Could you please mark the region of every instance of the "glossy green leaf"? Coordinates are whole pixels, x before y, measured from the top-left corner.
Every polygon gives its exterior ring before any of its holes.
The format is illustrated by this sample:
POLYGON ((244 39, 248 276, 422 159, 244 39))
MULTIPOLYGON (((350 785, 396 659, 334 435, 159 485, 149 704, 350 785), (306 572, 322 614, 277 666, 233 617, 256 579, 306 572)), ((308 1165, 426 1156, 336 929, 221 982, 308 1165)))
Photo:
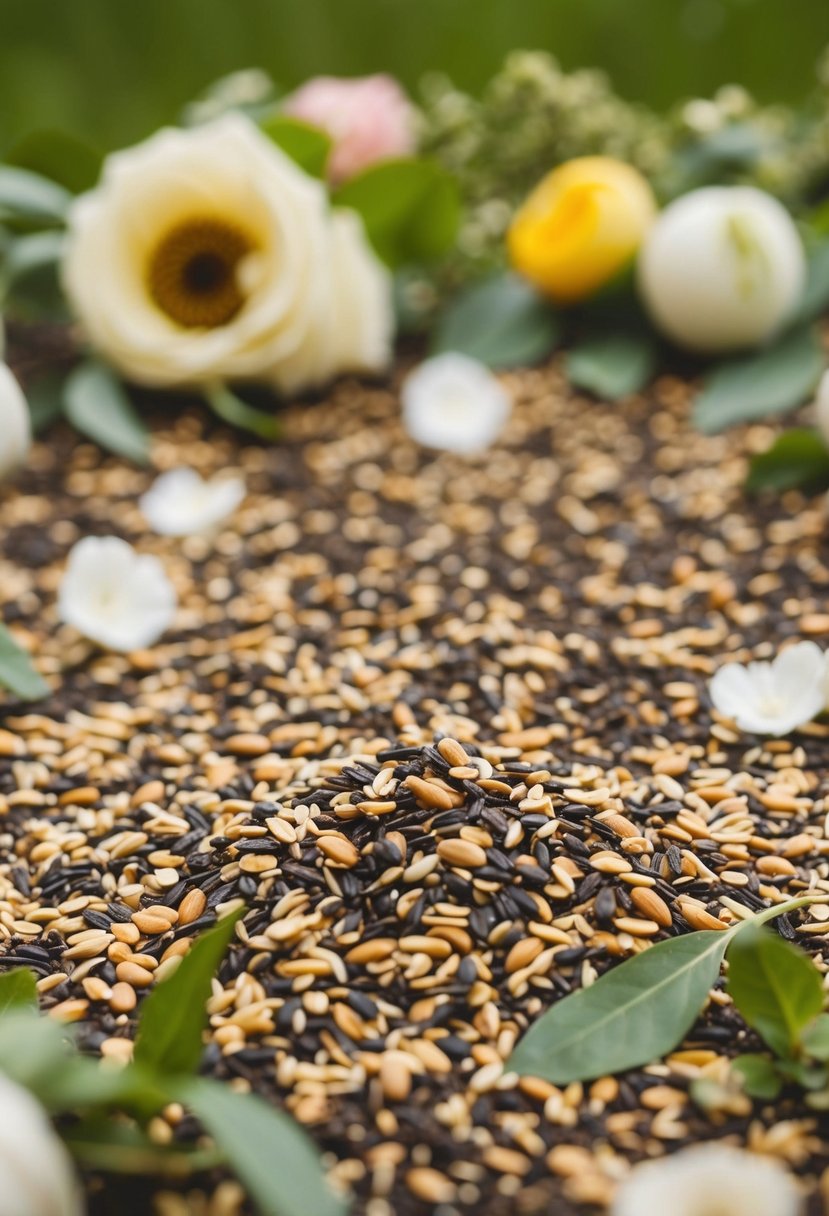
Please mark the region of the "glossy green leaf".
POLYGON ((432 352, 456 351, 478 359, 495 369, 536 363, 548 356, 560 338, 560 326, 557 316, 548 303, 523 280, 511 274, 502 274, 487 279, 466 289, 455 298, 439 319, 432 341, 432 352))
POLYGON ((453 177, 435 162, 411 158, 386 161, 373 166, 343 185, 333 196, 336 205, 354 209, 361 215, 368 236, 379 256, 392 267, 432 260, 447 252, 454 242, 460 219, 460 199, 457 185, 453 177))
POLYGON ((36 977, 30 969, 25 967, 18 967, 0 974, 0 1016, 6 1015, 10 1010, 24 1008, 37 1010, 37 998, 36 977))
POLYGON ((36 670, 27 652, 16 642, 7 628, 0 623, 0 686, 4 687, 23 700, 37 700, 47 696, 50 690, 48 685, 36 670))
POLYGON ((821 1013, 803 1030, 800 1040, 803 1050, 812 1058, 823 1061, 829 1061, 829 1013, 821 1013))
POLYGON ((63 131, 49 129, 30 132, 14 145, 5 158, 8 163, 27 170, 58 184, 74 194, 89 190, 95 185, 100 174, 103 158, 100 151, 73 134, 63 131))
POLYGON ((203 1049, 203 1032, 207 1022, 206 1005, 211 993, 211 981, 233 937, 236 924, 246 910, 240 909, 223 919, 198 939, 170 977, 157 985, 147 997, 141 1007, 134 1056, 136 1063, 149 1069, 156 1069, 163 1075, 188 1074, 198 1069, 203 1049))
POLYGON ((63 411, 63 393, 64 375, 57 373, 45 373, 26 385, 26 397, 29 408, 32 429, 35 434, 40 434, 61 416, 63 411))
POLYGON ((308 174, 320 178, 325 177, 326 167, 332 144, 330 136, 320 128, 286 114, 276 113, 264 118, 260 126, 266 135, 308 174))
POLYGON ((823 1009, 823 990, 821 973, 805 952, 791 945, 774 933, 749 923, 735 938, 729 950, 729 967, 727 989, 744 1019, 778 1056, 789 1055, 797 1048, 801 1032, 823 1009))
POLYGON ((202 1079, 191 1079, 178 1087, 179 1099, 190 1108, 214 1140, 264 1216, 343 1216, 347 1206, 327 1185, 316 1148, 304 1132, 292 1119, 257 1096, 238 1094, 226 1085, 202 1079))
POLYGON ((63 224, 72 196, 64 187, 28 170, 9 165, 0 165, 0 220, 21 220, 38 225, 51 226, 63 224))
POLYGON ((53 1113, 116 1109, 127 1112, 145 1120, 158 1113, 170 1100, 165 1086, 166 1078, 134 1064, 118 1069, 108 1067, 95 1057, 86 1057, 75 1053, 42 1084, 40 1098, 53 1113))
POLYGON ((655 370, 657 357, 655 344, 648 336, 618 334, 589 340, 569 352, 566 361, 566 373, 572 385, 587 390, 601 399, 614 401, 641 390, 649 382, 655 370))
POLYGON ((559 1001, 530 1028, 507 1062, 506 1070, 539 1077, 557 1084, 582 1081, 644 1065, 674 1050, 693 1024, 718 976, 731 933, 705 930, 662 941, 603 975, 591 987, 582 989, 559 1001))
POLYGON ((767 451, 752 458, 746 488, 753 492, 769 489, 779 491, 805 486, 818 487, 829 484, 829 450, 818 432, 802 428, 793 428, 781 434, 767 451))
POLYGON ((280 420, 274 414, 255 408, 244 401, 225 385, 217 383, 206 387, 204 391, 205 400, 216 415, 228 424, 251 433, 267 441, 274 441, 279 437, 281 430, 280 420))
POLYGON ((756 353, 722 363, 709 375, 694 407, 693 422, 706 433, 716 433, 736 424, 785 413, 807 400, 815 389, 824 368, 824 358, 819 341, 811 329, 796 329, 785 335, 774 345, 756 353))
POLYGON ((150 447, 149 435, 120 381, 109 368, 98 362, 90 360, 75 368, 66 379, 64 386, 64 408, 67 417, 76 429, 106 449, 140 464, 148 463, 150 447))
POLYGON ((75 1160, 85 1168, 106 1173, 182 1178, 186 1178, 193 1173, 216 1167, 221 1162, 216 1152, 178 1145, 174 1150, 156 1143, 136 1125, 98 1115, 73 1124, 63 1132, 63 1139, 75 1160))
POLYGON ((735 1058, 732 1066, 739 1075, 745 1092, 751 1097, 761 1100, 775 1100, 783 1088, 783 1081, 772 1057, 756 1054, 745 1054, 735 1058))

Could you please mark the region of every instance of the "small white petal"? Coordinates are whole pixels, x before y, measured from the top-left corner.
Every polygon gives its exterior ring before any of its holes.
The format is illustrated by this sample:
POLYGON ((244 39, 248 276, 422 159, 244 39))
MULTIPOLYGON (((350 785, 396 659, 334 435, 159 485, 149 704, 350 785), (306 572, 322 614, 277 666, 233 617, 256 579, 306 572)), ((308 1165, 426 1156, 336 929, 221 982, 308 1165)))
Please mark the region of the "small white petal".
POLYGON ((802 1205, 795 1182, 779 1163, 755 1154, 713 1143, 691 1147, 665 1158, 636 1166, 617 1194, 610 1216, 697 1216, 800 1216, 802 1205))
POLYGON ((745 666, 734 663, 722 667, 710 681, 709 690, 713 706, 717 711, 734 720, 742 730, 752 733, 783 736, 814 719, 827 705, 827 658, 814 642, 802 642, 784 650, 771 662, 753 662, 745 666))
POLYGON ((2 1216, 82 1216, 80 1192, 68 1154, 52 1128, 43 1110, 28 1092, 4 1076, 0 1076, 0 1173, 2 1177, 2 1216))
POLYGON ((150 526, 161 535, 182 536, 199 534, 211 531, 234 511, 245 496, 245 484, 241 478, 216 477, 206 482, 191 468, 179 468, 160 475, 139 501, 140 508, 150 526))
POLYGON ((499 381, 484 364, 463 354, 448 352, 429 359, 422 363, 409 375, 402 388, 403 418, 409 433, 415 441, 425 446, 465 454, 473 454, 484 450, 498 438, 510 414, 511 400, 499 381))
POLYGON ((31 442, 31 430, 29 409, 24 395, 17 381, 6 364, 0 361, 0 478, 5 476, 25 461, 31 442))
POLYGON ((158 559, 148 555, 140 555, 126 542, 114 537, 99 538, 89 537, 77 543, 71 551, 59 592, 58 611, 60 619, 73 626, 88 638, 114 651, 128 651, 152 645, 170 625, 176 609, 175 591, 158 559))

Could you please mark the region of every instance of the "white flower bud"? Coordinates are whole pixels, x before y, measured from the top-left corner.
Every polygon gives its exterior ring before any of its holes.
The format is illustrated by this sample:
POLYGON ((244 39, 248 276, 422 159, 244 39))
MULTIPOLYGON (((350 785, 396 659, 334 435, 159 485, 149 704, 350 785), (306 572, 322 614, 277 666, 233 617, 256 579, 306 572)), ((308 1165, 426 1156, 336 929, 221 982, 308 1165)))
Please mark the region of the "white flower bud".
POLYGON ((28 405, 21 389, 7 365, 0 362, 0 479, 24 462, 31 443, 31 431, 28 405))
POLYGON ((28 1092, 0 1074, 0 1175, 2 1179, 0 1207, 4 1216, 81 1216, 82 1210, 78 1187, 68 1155, 52 1128, 43 1110, 28 1092))
POLYGON ((781 203, 764 192, 749 187, 711 187, 691 192, 669 205, 654 224, 640 254, 638 273, 641 294, 655 325, 680 346, 711 353, 756 346, 772 336, 790 315, 802 293, 805 277, 805 256, 795 224, 781 203))

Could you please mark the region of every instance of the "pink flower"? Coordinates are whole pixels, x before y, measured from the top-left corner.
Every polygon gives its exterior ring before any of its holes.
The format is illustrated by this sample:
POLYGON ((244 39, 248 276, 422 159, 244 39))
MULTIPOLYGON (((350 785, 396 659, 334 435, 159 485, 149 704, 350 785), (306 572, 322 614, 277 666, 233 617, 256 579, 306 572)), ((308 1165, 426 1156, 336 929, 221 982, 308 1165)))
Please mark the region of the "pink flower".
POLYGON ((333 146, 327 173, 333 182, 343 182, 379 161, 411 154, 415 148, 413 109, 398 83, 388 75, 379 74, 366 77, 342 78, 327 76, 314 77, 285 100, 285 111, 293 116, 325 130, 332 138, 333 146))

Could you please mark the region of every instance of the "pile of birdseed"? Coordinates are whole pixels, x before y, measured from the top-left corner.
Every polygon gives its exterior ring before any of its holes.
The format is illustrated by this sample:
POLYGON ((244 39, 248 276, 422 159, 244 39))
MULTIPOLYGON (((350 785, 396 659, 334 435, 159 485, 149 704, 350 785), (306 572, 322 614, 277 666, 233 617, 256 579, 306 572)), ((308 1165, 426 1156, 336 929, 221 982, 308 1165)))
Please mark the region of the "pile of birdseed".
MULTIPOLYGON (((45 1008, 75 1026, 85 1047, 117 1059, 129 1054, 135 1007, 201 930, 240 901, 249 909, 213 990, 206 1069, 285 1105, 325 1149, 327 1163, 365 1216, 602 1212, 632 1162, 713 1135, 780 1156, 803 1177, 816 1216, 828 1191, 826 1129, 794 1093, 772 1107, 752 1104, 725 1084, 728 1056, 755 1045, 719 991, 680 1051, 649 1068, 564 1089, 503 1070, 517 1037, 553 1002, 659 938, 730 923, 770 902, 829 886, 825 816, 829 729, 819 724, 772 744, 741 737, 709 709, 705 681, 723 657, 769 657, 786 638, 829 634, 824 506, 794 494, 759 504, 741 494, 747 452, 768 445, 768 426, 711 438, 688 429, 688 387, 665 377, 650 395, 611 406, 574 396, 555 366, 507 377, 517 407, 502 444, 481 457, 432 456, 404 436, 395 388, 342 382, 328 399, 291 407, 278 447, 251 444, 190 409, 151 413, 156 468, 240 469, 250 490, 244 506, 213 540, 154 537, 136 507, 152 477, 58 431, 36 449, 30 472, 1 498, 3 617, 34 650, 55 692, 36 708, 6 704, 0 731, 0 925, 6 961, 34 967, 45 1008), (180 594, 177 627, 148 652, 105 655, 56 622, 55 593, 68 550, 81 535, 116 533, 161 558, 180 594), (713 1108, 703 1112, 688 1096, 692 1081, 709 1080, 713 1108)), ((119 1210, 224 1216, 248 1210, 236 1183, 209 1179, 187 1192, 165 1183, 131 1186, 119 1210)), ((814 906, 777 923, 825 968, 829 907, 814 906)), ((160 1140, 194 1135, 193 1121, 174 1109, 152 1129, 160 1140)), ((107 1211, 112 1185, 91 1179, 92 1211, 107 1211)))

